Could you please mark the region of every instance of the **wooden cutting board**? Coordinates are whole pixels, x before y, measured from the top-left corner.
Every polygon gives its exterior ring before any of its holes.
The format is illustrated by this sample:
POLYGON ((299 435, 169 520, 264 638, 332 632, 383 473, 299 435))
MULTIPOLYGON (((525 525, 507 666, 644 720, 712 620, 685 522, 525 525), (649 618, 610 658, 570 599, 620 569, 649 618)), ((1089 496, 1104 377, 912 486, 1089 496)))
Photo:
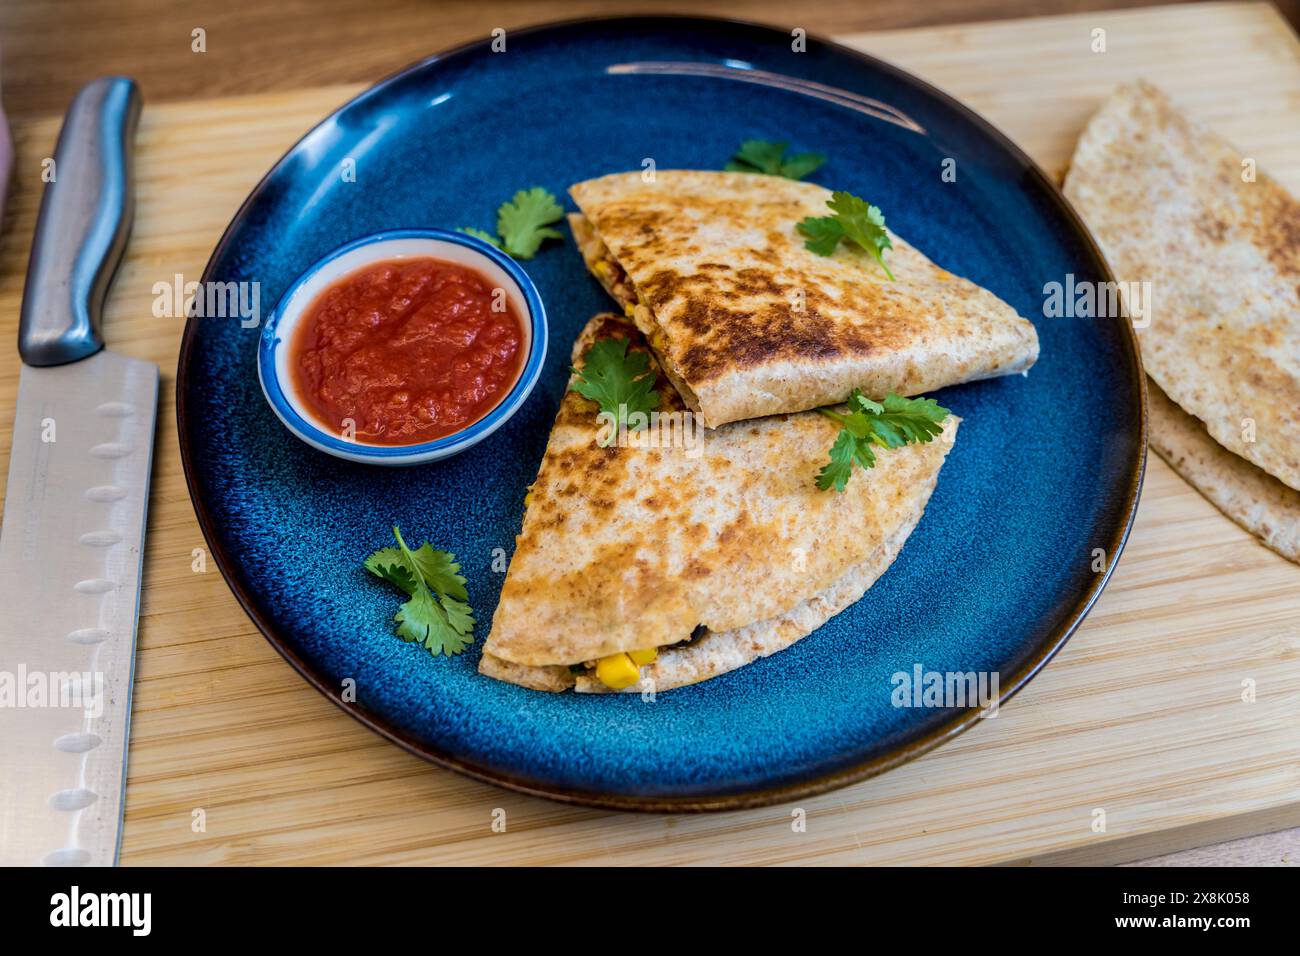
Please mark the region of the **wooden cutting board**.
MULTIPOLYGON (((871 781, 792 806, 696 817, 622 815, 564 806, 502 791, 430 766, 369 733, 309 688, 256 633, 206 555, 181 474, 174 417, 174 371, 182 321, 151 316, 154 283, 198 279, 208 255, 245 195, 286 147, 358 88, 333 88, 146 107, 138 144, 138 209, 134 237, 110 300, 107 332, 115 349, 160 363, 164 384, 147 554, 122 862, 127 864, 250 863, 964 863, 1126 860, 1300 823, 1300 570, 1257 544, 1152 456, 1137 524, 1111 584, 1064 652, 997 717, 926 757, 871 781), (505 810, 506 832, 492 829, 496 810, 505 810), (806 831, 791 826, 796 810, 806 813, 806 831)), ((1213 4, 861 35, 842 39, 911 70, 953 93, 1002 128, 1048 170, 1059 174, 1088 115, 1117 82, 1141 75, 1158 83, 1292 187, 1300 191, 1300 43, 1271 6, 1213 4), (1106 52, 1091 51, 1097 29, 1106 30, 1106 52)), ((51 154, 59 121, 54 117, 18 126, 15 189, 0 252, 0 341, 13 342, 28 248, 40 192, 41 160, 51 154)), ((7 459, 18 362, 7 348, 0 357, 0 458, 7 459)))

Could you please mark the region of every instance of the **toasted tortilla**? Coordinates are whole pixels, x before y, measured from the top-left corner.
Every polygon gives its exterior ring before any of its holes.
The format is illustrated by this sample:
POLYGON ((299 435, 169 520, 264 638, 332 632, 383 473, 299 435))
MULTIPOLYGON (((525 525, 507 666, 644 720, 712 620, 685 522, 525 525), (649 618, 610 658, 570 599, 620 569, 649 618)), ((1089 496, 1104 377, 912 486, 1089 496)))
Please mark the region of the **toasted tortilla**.
MULTIPOLYGON (((683 424, 689 411, 651 357, 661 398, 659 423, 628 436, 658 447, 631 447, 630 440, 601 448, 597 404, 570 390, 564 396, 527 508, 479 669, 490 676, 542 690, 601 690, 601 684, 569 668, 622 651, 662 648, 659 660, 642 671, 658 690, 710 678, 788 646, 858 599, 893 560, 925 508, 959 423, 953 415, 933 442, 877 451, 876 468, 856 471, 843 493, 818 490, 814 482, 840 427, 818 412, 776 416, 710 430, 683 424)), ((627 338, 633 351, 648 352, 643 335, 625 318, 604 314, 591 320, 573 348, 576 365, 600 337, 627 338)))
POLYGON ((1034 363, 1039 347, 1034 327, 994 294, 940 268, 892 232, 894 247, 885 253, 893 282, 869 254, 844 242, 831 257, 808 251, 795 227, 804 217, 828 216, 829 189, 768 175, 659 169, 650 183, 639 173, 614 174, 574 185, 570 191, 582 214, 569 220, 588 266, 647 337, 666 374, 707 427, 774 414, 796 412, 843 401, 855 386, 877 399, 890 392, 910 396, 962 382, 1024 371, 1034 363))
POLYGON ((1230 452, 1211 438, 1202 422, 1183 411, 1153 382, 1149 382, 1150 446, 1176 471, 1222 512, 1273 550, 1292 561, 1300 562, 1300 492, 1284 484, 1243 458, 1230 452))
MULTIPOLYGON (((663 691, 700 682, 728 672, 789 647, 859 600, 886 569, 890 566, 923 513, 925 501, 916 501, 899 525, 868 559, 854 566, 837 582, 781 615, 730 631, 705 634, 687 645, 660 650, 657 660, 641 668, 642 679, 622 692, 663 691)), ((572 688, 581 693, 604 693, 612 691, 589 673, 576 674, 568 665, 530 666, 510 663, 485 652, 480 663, 480 673, 537 690, 560 691, 572 688)))
POLYGON ((1294 489, 1300 489, 1300 204, 1280 185, 1256 168, 1254 182, 1242 181, 1254 162, 1203 126, 1185 117, 1155 86, 1140 82, 1121 86, 1090 121, 1077 146, 1065 184, 1065 192, 1087 222, 1121 283, 1151 283, 1149 324, 1136 323, 1145 370, 1174 402, 1201 422, 1216 442, 1294 489))

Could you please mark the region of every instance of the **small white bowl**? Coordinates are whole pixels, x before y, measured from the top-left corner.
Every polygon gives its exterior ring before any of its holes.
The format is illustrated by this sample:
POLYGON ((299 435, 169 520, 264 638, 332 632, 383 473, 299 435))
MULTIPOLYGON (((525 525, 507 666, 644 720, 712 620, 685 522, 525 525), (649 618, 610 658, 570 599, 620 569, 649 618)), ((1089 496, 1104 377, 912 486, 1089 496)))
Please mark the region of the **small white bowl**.
POLYGON ((510 257, 483 240, 461 233, 432 228, 385 231, 351 241, 318 260, 291 284, 262 330, 258 354, 258 377, 269 405, 286 427, 300 439, 323 452, 352 461, 392 466, 425 463, 450 457, 487 438, 518 410, 531 392, 540 376, 548 342, 546 315, 537 289, 522 268, 510 257), (497 288, 503 288, 511 304, 524 319, 524 344, 527 356, 517 380, 506 397, 483 418, 460 431, 430 442, 410 445, 378 445, 352 441, 323 429, 292 388, 288 345, 301 318, 319 294, 340 279, 374 262, 413 257, 434 257, 479 271, 497 288))

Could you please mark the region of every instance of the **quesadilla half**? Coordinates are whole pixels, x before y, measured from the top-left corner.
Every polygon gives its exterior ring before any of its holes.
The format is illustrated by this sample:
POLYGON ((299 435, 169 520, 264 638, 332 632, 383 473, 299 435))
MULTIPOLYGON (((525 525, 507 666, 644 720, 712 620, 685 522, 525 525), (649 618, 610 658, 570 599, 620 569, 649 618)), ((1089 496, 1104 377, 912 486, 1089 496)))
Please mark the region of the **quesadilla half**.
MULTIPOLYGON (((661 398, 657 421, 604 448, 597 404, 570 389, 563 398, 539 473, 528 495, 524 520, 479 667, 482 674, 536 689, 594 691, 652 686, 659 691, 708 679, 789 646, 859 599, 896 556, 924 510, 959 422, 949 415, 942 434, 929 443, 877 450, 876 466, 855 476, 842 493, 818 490, 815 480, 840 426, 817 412, 784 415, 707 430, 695 428, 683 403, 652 359, 661 398), (618 665, 630 680, 605 680, 618 665)), ((600 338, 628 339, 631 351, 648 352, 642 334, 624 317, 603 314, 590 321, 573 348, 575 366, 600 338)))
POLYGON ((650 183, 639 173, 616 174, 576 184, 570 191, 582 214, 569 217, 575 238, 590 270, 643 332, 668 378, 707 427, 774 414, 795 412, 844 401, 855 386, 869 395, 914 395, 954 384, 1023 371, 1035 362, 1039 347, 1034 327, 994 294, 939 267, 894 234, 887 259, 893 282, 867 252, 843 242, 830 257, 811 252, 795 228, 805 217, 826 217, 831 191, 814 184, 759 174, 659 169, 650 183))
POLYGON ((1141 82, 1121 86, 1090 121, 1077 146, 1064 188, 1099 242, 1121 285, 1149 283, 1148 316, 1136 324, 1145 370, 1174 402, 1201 422, 1216 442, 1294 489, 1300 489, 1300 203, 1275 181, 1253 168, 1255 163, 1209 130, 1187 118, 1154 86, 1141 82))

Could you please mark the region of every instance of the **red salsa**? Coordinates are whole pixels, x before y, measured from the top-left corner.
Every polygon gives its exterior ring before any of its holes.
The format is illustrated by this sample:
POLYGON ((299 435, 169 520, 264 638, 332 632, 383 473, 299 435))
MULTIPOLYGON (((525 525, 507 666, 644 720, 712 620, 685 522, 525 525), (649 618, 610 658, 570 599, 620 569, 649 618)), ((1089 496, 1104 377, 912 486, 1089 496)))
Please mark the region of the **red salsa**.
POLYGON ((524 325, 505 293, 478 271, 452 262, 422 257, 386 260, 357 270, 329 287, 310 304, 294 335, 290 357, 296 394, 324 425, 346 436, 353 421, 355 440, 367 444, 406 445, 435 440, 461 430, 486 416, 512 390, 524 359, 524 325))

